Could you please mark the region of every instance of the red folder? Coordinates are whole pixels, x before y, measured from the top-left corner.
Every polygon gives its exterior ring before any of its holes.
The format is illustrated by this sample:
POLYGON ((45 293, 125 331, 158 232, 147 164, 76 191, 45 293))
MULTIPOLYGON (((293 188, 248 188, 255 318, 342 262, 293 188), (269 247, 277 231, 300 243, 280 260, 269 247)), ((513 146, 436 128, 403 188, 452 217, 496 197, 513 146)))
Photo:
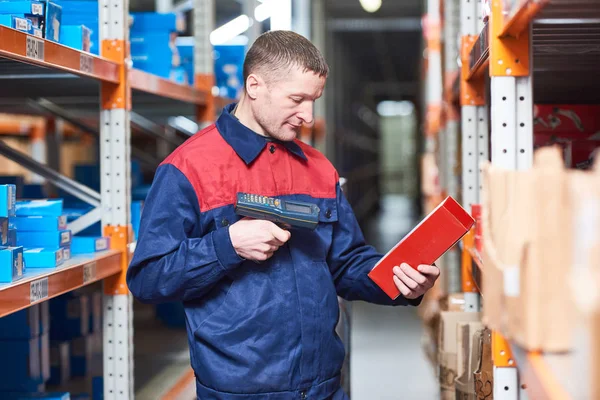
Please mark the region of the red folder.
POLYGON ((379 261, 368 275, 390 298, 396 299, 400 294, 393 280, 393 266, 398 266, 402 263, 406 263, 416 269, 420 265, 424 264, 431 265, 464 236, 471 228, 475 221, 452 197, 448 197, 379 261))

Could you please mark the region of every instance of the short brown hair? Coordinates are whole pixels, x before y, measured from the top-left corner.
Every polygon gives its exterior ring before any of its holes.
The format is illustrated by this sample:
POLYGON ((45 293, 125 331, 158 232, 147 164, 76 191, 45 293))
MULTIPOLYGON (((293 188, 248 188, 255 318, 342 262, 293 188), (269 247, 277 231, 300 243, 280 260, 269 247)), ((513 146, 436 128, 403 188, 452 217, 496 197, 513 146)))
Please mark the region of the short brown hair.
POLYGON ((281 30, 279 31, 269 31, 259 36, 249 50, 245 58, 243 71, 244 87, 248 77, 251 73, 261 72, 276 79, 279 71, 283 76, 284 70, 293 66, 298 66, 303 69, 303 72, 311 71, 317 74, 321 77, 326 77, 329 72, 329 68, 321 52, 306 38, 294 32, 281 30))

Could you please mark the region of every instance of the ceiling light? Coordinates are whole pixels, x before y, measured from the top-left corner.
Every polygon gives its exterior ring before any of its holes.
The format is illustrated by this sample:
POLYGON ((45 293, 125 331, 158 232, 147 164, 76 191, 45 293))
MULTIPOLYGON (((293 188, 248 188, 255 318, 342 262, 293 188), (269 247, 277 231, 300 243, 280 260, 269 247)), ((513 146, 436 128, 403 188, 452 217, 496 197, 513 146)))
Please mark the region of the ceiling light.
POLYGON ((368 13, 373 13, 379 10, 382 4, 382 0, 359 0, 361 5, 365 11, 370 12, 368 13))
POLYGON ((251 25, 251 21, 249 17, 245 15, 242 15, 238 17, 211 32, 210 37, 210 41, 212 45, 219 45, 225 43, 248 30, 251 25))

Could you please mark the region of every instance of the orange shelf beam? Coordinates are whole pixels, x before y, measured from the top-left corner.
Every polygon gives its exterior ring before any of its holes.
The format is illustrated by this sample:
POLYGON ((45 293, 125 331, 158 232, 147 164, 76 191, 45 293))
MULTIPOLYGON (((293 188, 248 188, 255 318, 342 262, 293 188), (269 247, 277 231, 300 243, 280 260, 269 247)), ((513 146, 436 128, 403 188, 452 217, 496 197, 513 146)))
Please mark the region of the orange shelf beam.
POLYGON ((118 64, 94 55, 64 46, 54 42, 32 36, 4 26, 0 26, 0 57, 61 71, 75 74, 113 83, 118 83, 118 64))
POLYGON ((111 276, 122 271, 122 252, 116 251, 107 251, 93 256, 76 256, 57 269, 31 269, 27 271, 24 277, 13 283, 0 285, 0 317, 2 317, 30 306, 111 276))
POLYGON ((500 37, 510 36, 517 38, 527 29, 529 25, 543 8, 549 3, 549 0, 521 0, 519 4, 512 11, 509 16, 505 17, 504 21, 504 25, 500 34, 500 37))
POLYGON ((196 89, 191 86, 179 84, 149 73, 136 69, 132 69, 129 73, 129 77, 131 88, 137 90, 163 97, 199 105, 205 105, 210 94, 206 91, 196 89))

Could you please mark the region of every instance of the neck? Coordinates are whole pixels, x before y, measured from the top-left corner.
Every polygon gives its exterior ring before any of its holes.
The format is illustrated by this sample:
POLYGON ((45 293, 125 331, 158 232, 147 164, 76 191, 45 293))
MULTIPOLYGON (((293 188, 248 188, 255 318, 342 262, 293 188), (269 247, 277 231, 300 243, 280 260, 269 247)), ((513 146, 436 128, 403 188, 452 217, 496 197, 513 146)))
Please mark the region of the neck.
POLYGON ((262 136, 269 136, 254 117, 251 108, 250 99, 248 99, 245 93, 242 93, 240 100, 235 111, 235 116, 239 121, 241 123, 258 134, 262 136))

